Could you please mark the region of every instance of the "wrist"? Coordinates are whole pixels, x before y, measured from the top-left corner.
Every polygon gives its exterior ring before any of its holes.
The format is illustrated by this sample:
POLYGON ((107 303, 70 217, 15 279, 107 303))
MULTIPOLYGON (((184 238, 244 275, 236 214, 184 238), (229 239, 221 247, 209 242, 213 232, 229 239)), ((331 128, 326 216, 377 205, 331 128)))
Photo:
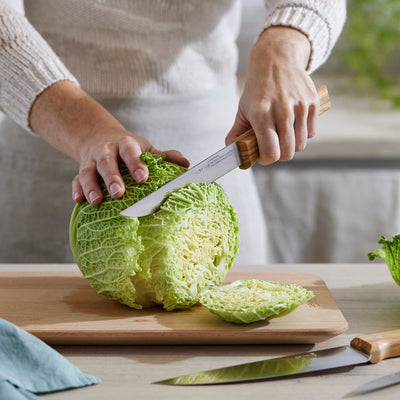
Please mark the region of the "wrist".
POLYGON ((269 57, 278 61, 291 64, 295 64, 298 67, 306 70, 310 60, 311 54, 311 44, 307 36, 300 31, 294 28, 283 26, 271 26, 262 32, 249 55, 249 62, 251 62, 253 58, 264 57, 269 57))

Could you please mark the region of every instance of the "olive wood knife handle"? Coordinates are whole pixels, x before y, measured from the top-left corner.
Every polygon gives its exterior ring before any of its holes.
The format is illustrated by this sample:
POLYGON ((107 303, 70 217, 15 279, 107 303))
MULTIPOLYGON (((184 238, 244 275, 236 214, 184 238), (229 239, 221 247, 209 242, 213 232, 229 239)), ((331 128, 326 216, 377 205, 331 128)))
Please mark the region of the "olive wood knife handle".
POLYGON ((372 334, 354 338, 351 342, 351 346, 356 349, 365 353, 371 355, 370 363, 376 363, 384 359, 397 356, 400 356, 400 330, 396 330, 392 331, 384 332, 380 333, 372 334))
MULTIPOLYGON (((237 138, 236 142, 238 146, 241 162, 240 169, 248 169, 257 161, 259 154, 257 140, 253 129, 250 129, 237 138)), ((320 100, 319 115, 320 115, 332 107, 331 106, 327 88, 324 84, 316 88, 320 100)))

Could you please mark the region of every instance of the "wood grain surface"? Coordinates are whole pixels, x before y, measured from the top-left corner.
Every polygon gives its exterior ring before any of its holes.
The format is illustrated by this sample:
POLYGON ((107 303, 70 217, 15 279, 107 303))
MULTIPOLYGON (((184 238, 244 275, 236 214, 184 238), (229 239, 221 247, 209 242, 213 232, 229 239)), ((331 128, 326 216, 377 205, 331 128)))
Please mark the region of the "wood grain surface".
POLYGON ((88 284, 79 272, 71 271, 13 271, 0 273, 0 316, 24 329, 52 345, 73 344, 85 345, 112 344, 295 344, 308 344, 322 342, 346 331, 348 327, 347 321, 337 306, 324 281, 317 275, 293 272, 243 272, 229 273, 225 283, 240 279, 261 279, 282 283, 293 283, 314 291, 315 297, 287 316, 245 325, 236 325, 224 321, 201 306, 195 306, 188 310, 167 312, 160 307, 138 310, 134 310, 98 295, 88 284))

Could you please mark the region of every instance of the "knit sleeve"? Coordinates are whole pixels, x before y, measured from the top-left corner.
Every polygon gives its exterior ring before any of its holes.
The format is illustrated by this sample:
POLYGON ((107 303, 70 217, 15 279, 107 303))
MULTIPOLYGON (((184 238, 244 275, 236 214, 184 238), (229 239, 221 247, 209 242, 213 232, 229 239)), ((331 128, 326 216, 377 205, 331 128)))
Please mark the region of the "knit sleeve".
POLYGON ((47 43, 24 16, 22 2, 8 1, 2 0, 0 4, 0 109, 22 127, 31 132, 29 125, 29 115, 31 107, 37 96, 53 83, 63 80, 70 80, 78 84, 74 77, 63 64, 47 43), (14 5, 19 3, 19 7, 14 5))
POLYGON ((295 28, 302 32, 309 38, 311 45, 311 55, 309 64, 307 70, 311 73, 323 64, 330 54, 342 30, 346 17, 346 0, 265 0, 268 14, 264 29, 273 26, 287 26, 295 28))

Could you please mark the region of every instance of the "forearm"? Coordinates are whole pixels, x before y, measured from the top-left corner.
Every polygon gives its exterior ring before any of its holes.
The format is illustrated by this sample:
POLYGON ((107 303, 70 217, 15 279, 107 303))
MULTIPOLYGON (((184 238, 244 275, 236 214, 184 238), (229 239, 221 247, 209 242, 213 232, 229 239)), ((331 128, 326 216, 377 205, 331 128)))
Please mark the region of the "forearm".
POLYGON ((79 173, 73 184, 73 197, 75 201, 79 202, 86 198, 93 204, 99 204, 103 197, 97 182, 98 174, 102 176, 112 197, 119 197, 124 193, 125 187, 118 169, 118 162, 125 161, 132 175, 140 183, 147 179, 147 167, 140 159, 141 151, 149 151, 153 148, 145 139, 132 135, 109 113, 97 102, 71 81, 62 81, 52 85, 39 95, 33 104, 30 114, 30 124, 32 131, 54 147, 77 161, 80 165, 79 173))
POLYGON ((0 107, 4 113, 25 129, 29 129, 29 112, 35 99, 47 88, 58 81, 69 80, 79 84, 74 77, 63 64, 46 42, 23 15, 23 6, 17 7, 18 4, 0 0, 0 40, 1 44, 0 49, 0 107))
POLYGON ((101 131, 105 129, 117 129, 124 130, 120 123, 98 103, 71 81, 65 80, 56 83, 52 85, 39 95, 32 106, 29 119, 31 130, 54 147, 81 163, 82 154, 85 150, 85 144, 94 139, 94 132, 101 131))
MULTIPOLYGON (((33 104, 30 114, 30 125, 33 132, 37 134, 51 145, 74 159, 80 164, 79 173, 72 183, 73 197, 76 202, 81 202, 86 198, 91 204, 96 205, 102 201, 103 195, 98 184, 98 176, 102 177, 111 196, 115 198, 122 196, 125 190, 125 185, 119 171, 118 164, 124 162, 135 180, 140 183, 144 182, 148 176, 148 168, 140 158, 141 152, 159 152, 145 138, 133 134, 128 131, 105 109, 97 102, 72 82, 66 80, 54 84, 39 95, 33 104)), ((188 166, 188 162, 179 152, 170 150, 165 152, 169 161, 188 166)))

